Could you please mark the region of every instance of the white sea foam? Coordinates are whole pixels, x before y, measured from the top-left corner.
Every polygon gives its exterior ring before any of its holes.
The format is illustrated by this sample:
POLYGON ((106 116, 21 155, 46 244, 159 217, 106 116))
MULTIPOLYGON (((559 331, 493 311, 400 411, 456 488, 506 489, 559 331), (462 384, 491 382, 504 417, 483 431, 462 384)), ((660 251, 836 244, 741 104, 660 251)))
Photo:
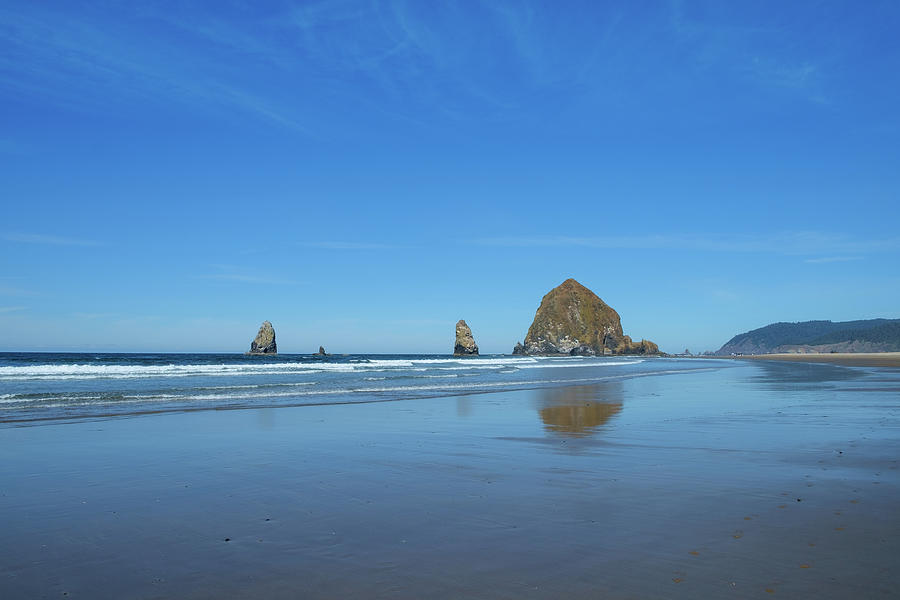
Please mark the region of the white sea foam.
POLYGON ((518 365, 517 368, 522 369, 549 368, 570 368, 574 367, 581 368, 588 368, 600 366, 621 366, 638 364, 644 362, 642 358, 635 360, 622 360, 598 362, 586 362, 582 363, 568 362, 552 362, 544 364, 540 364, 518 365))
POLYGON ((148 377, 211 376, 228 376, 252 374, 271 374, 285 372, 322 372, 324 367, 337 365, 290 363, 265 364, 174 365, 98 365, 82 364, 60 365, 8 366, 0 367, 0 380, 35 379, 135 378, 148 377))
POLYGON ((316 385, 320 383, 316 381, 305 381, 303 382, 277 383, 254 384, 246 385, 205 386, 192 388, 198 390, 214 390, 237 389, 257 389, 302 387, 316 385))
POLYGON ((44 397, 29 395, 5 394, 0 399, 0 404, 21 404, 42 403, 50 401, 64 401, 71 404, 81 401, 88 401, 87 403, 95 403, 89 401, 103 400, 108 400, 109 396, 97 395, 87 395, 65 396, 56 395, 52 396, 44 397))
POLYGON ((222 385, 223 393, 163 393, 131 394, 115 398, 107 396, 79 396, 61 397, 57 395, 45 397, 23 397, 15 398, 16 394, 4 394, 5 398, 0 399, 0 404, 17 404, 24 406, 31 404, 41 404, 41 408, 53 408, 97 405, 96 399, 102 404, 169 403, 241 403, 272 399, 285 399, 321 396, 371 394, 388 394, 400 399, 418 393, 433 394, 448 393, 452 394, 469 391, 486 390, 523 389, 555 384, 584 384, 629 378, 715 370, 714 367, 693 369, 662 369, 638 373, 618 374, 578 378, 556 378, 470 383, 447 383, 373 386, 326 389, 301 388, 276 392, 260 390, 256 391, 223 392, 229 388, 222 385))
POLYGON ((460 359, 389 359, 345 363, 309 362, 262 363, 163 365, 108 365, 86 364, 12 366, 0 366, 0 381, 96 379, 125 379, 171 377, 212 377, 286 374, 343 373, 401 370, 424 372, 430 370, 451 371, 578 367, 611 366, 637 364, 642 360, 600 360, 589 358, 558 358, 512 357, 508 358, 460 359))

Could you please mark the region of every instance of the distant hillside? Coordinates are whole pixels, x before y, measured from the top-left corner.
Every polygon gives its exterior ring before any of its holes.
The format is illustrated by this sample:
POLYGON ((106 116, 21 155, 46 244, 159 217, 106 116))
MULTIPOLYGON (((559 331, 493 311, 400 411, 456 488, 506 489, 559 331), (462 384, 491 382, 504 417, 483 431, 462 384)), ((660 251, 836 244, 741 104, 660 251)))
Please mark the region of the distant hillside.
POLYGON ((843 322, 821 321, 811 321, 795 323, 776 323, 735 336, 717 351, 719 355, 742 354, 759 354, 789 352, 877 352, 900 351, 900 319, 873 319, 843 322))

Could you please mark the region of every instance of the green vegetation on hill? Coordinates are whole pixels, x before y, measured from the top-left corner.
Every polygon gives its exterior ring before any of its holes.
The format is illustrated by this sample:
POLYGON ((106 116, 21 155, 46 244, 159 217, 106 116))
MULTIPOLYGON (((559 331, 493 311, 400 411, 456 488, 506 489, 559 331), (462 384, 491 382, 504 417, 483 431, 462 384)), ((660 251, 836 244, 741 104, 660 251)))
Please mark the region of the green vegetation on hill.
POLYGON ((881 323, 871 327, 855 329, 842 330, 830 333, 818 338, 810 343, 814 345, 821 344, 839 343, 848 339, 862 341, 877 343, 892 343, 896 345, 900 342, 900 319, 894 320, 876 319, 881 323))
POLYGON ((778 322, 735 336, 719 349, 718 354, 759 354, 801 350, 814 351, 900 351, 900 319, 872 319, 842 322, 822 321, 812 321, 793 323, 778 322))

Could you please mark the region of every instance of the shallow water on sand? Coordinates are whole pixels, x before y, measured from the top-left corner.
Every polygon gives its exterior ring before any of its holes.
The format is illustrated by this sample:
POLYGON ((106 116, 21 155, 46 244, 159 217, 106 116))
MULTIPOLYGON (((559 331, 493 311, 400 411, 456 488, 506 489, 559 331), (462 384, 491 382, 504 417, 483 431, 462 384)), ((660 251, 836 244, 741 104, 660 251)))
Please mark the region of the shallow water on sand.
POLYGON ((215 597, 322 598, 626 598, 891 597, 900 587, 900 479, 897 471, 900 443, 900 371, 762 362, 695 372, 604 380, 587 384, 394 402, 159 414, 128 418, 76 420, 0 429, 0 597, 210 598, 215 597))

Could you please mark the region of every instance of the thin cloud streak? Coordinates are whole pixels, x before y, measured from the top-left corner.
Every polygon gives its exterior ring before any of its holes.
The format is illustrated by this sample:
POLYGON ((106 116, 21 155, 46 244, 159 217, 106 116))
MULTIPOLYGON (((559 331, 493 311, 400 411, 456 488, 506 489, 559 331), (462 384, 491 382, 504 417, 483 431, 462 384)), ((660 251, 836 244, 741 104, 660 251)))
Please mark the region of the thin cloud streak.
POLYGON ((21 288, 0 285, 0 296, 36 296, 40 295, 39 292, 21 288))
POLYGON ((296 281, 239 274, 225 273, 219 274, 201 275, 197 278, 202 279, 239 282, 246 283, 260 284, 283 285, 299 285, 302 283, 296 281))
POLYGON ((33 5, 32 14, 0 9, 0 19, 6 26, 6 32, 0 31, 0 40, 12 49, 8 57, 0 57, 0 88, 39 97, 71 109, 91 111, 123 100, 125 94, 145 100, 152 99, 167 103, 176 102, 206 109, 212 106, 223 107, 249 114, 302 133, 309 134, 287 111, 277 108, 273 99, 258 97, 250 92, 251 86, 236 84, 234 74, 212 77, 210 69, 198 68, 193 60, 186 60, 187 48, 183 46, 160 46, 110 31, 95 23, 96 17, 87 13, 79 20, 33 5), (84 93, 75 97, 68 89, 83 86, 84 93), (29 57, 27 61, 18 60, 17 56, 29 57))
POLYGON ((72 315, 78 319, 85 319, 89 320, 100 319, 112 319, 121 316, 117 313, 94 313, 76 312, 72 315))
MULTIPOLYGON (((108 12, 123 23, 154 23, 161 35, 138 37, 130 27, 106 28, 101 10, 83 10, 71 15, 32 2, 28 10, 0 9, 0 38, 11 50, 0 58, 0 88, 78 110, 105 111, 110 105, 135 100, 179 104, 206 113, 211 108, 244 114, 314 139, 333 139, 322 131, 322 114, 301 99, 313 97, 297 82, 313 82, 322 89, 326 100, 366 105, 393 118, 432 127, 433 118, 416 119, 412 108, 427 109, 452 122, 476 119, 504 121, 529 118, 523 98, 555 92, 568 98, 608 95, 608 79, 630 69, 643 44, 628 26, 640 16, 605 9, 594 16, 601 35, 572 35, 572 46, 548 43, 547 21, 553 22, 554 10, 528 4, 505 7, 462 8, 444 5, 437 14, 447 28, 434 28, 435 8, 408 2, 362 3, 291 3, 263 18, 254 10, 232 5, 215 15, 150 5, 116 7, 108 12), (260 85, 256 72, 267 72, 286 84, 276 89, 260 85), (504 88, 494 74, 501 69, 517 82, 515 92, 504 88), (364 80, 372 93, 359 94, 356 86, 364 80), (491 39, 490 52, 484 53, 481 41, 491 39), (216 58, 204 61, 205 52, 216 58)), ((760 86, 802 91, 821 99, 822 68, 804 56, 779 57, 766 49, 786 35, 777 31, 692 20, 675 3, 668 18, 654 24, 663 34, 681 41, 693 63, 730 72, 735 64, 738 74, 760 86)))
POLYGON ((861 260, 864 258, 860 256, 835 256, 833 257, 826 257, 806 259, 803 261, 806 263, 818 264, 825 263, 844 262, 861 260))
POLYGON ((0 314, 15 312, 19 311, 26 310, 27 307, 23 306, 8 306, 4 307, 0 307, 0 314))
POLYGON ((71 238, 51 235, 28 233, 5 233, 0 235, 0 239, 10 242, 21 243, 50 245, 73 246, 100 246, 105 245, 100 241, 71 238))
POLYGON ((377 243, 359 242, 341 241, 322 241, 318 242, 305 242, 298 244, 303 247, 340 250, 365 250, 384 249, 397 248, 398 246, 377 243))
POLYGON ((508 247, 580 247, 604 249, 663 249, 730 252, 797 254, 819 254, 826 252, 862 253, 867 252, 891 252, 900 250, 900 237, 865 240, 854 239, 844 235, 815 232, 784 232, 770 235, 725 235, 721 234, 705 235, 658 235, 636 236, 581 237, 565 236, 507 236, 475 239, 465 242, 485 246, 508 247))

